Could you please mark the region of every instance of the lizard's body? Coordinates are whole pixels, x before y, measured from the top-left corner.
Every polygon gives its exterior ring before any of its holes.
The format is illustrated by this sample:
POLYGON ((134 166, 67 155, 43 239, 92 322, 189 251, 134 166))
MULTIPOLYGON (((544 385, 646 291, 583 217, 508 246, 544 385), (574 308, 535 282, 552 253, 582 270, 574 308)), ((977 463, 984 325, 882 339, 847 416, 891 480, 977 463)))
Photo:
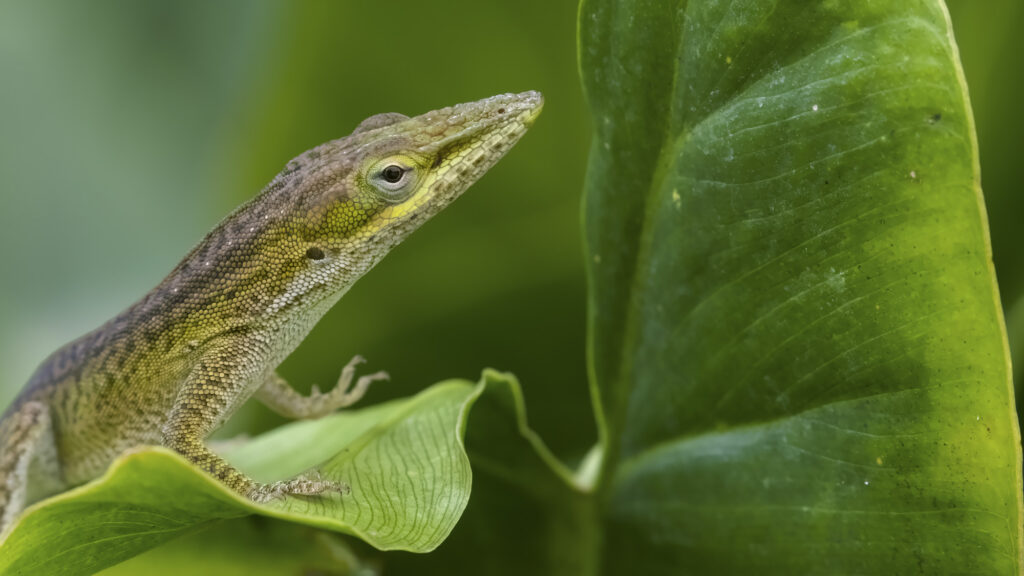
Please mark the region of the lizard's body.
POLYGON ((333 483, 301 478, 271 485, 257 484, 208 450, 202 442, 252 395, 289 417, 317 417, 358 400, 371 382, 386 376, 382 373, 362 376, 349 391, 358 357, 344 369, 337 388, 303 398, 276 375, 275 369, 349 287, 407 235, 465 191, 517 141, 539 113, 542 100, 537 93, 501 96, 408 118, 392 113, 369 118, 350 136, 316 147, 293 160, 259 196, 236 210, 215 228, 155 289, 108 323, 58 350, 43 363, 0 420, 0 534, 27 503, 99 476, 120 453, 138 445, 167 445, 233 489, 257 501, 288 494, 316 494, 341 488, 333 483))

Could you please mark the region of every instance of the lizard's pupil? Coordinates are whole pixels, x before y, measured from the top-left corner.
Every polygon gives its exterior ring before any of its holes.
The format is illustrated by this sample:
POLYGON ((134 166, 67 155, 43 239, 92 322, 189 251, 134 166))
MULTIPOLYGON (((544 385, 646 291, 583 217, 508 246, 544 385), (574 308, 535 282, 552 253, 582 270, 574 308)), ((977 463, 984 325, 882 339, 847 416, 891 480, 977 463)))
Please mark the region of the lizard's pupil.
POLYGON ((382 175, 385 180, 390 183, 396 183, 400 181, 405 171, 399 165, 389 165, 382 170, 382 175))

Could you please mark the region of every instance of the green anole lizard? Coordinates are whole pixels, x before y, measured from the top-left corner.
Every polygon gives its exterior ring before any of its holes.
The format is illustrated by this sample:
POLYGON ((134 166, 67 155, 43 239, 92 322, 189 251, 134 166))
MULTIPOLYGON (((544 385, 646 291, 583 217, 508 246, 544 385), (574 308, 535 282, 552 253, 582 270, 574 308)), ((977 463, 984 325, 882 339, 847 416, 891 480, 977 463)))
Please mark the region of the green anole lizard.
POLYGON ((257 197, 234 211, 200 242, 155 289, 103 326, 56 351, 39 368, 0 420, 0 535, 28 503, 99 476, 119 453, 140 445, 165 445, 237 492, 259 503, 288 495, 315 495, 345 490, 342 484, 305 476, 268 485, 254 481, 212 452, 204 442, 251 395, 288 418, 316 418, 358 401, 372 382, 388 377, 382 372, 354 378, 358 356, 345 366, 334 390, 301 396, 274 371, 348 288, 409 234, 457 198, 511 148, 539 115, 543 101, 538 92, 498 96, 431 112, 412 118, 393 113, 369 117, 349 136, 323 144, 293 159, 257 197))

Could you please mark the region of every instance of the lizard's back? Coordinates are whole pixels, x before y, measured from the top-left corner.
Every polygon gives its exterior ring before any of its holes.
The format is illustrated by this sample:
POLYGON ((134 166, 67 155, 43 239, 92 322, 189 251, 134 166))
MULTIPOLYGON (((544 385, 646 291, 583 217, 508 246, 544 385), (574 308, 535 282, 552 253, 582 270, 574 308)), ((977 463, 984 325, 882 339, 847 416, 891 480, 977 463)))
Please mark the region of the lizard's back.
MULTIPOLYGON (((261 195, 236 209, 200 242, 157 287, 106 324, 55 351, 39 367, 0 421, 0 436, 10 433, 12 417, 29 401, 47 406, 60 475, 69 487, 99 476, 113 459, 125 450, 143 444, 162 444, 162 431, 184 380, 204 354, 224 339, 253 341, 251 336, 261 331, 274 346, 268 360, 282 360, 312 326, 324 306, 296 306, 303 314, 280 315, 272 321, 265 320, 267 307, 288 288, 289 263, 264 246, 288 210, 282 210, 291 200, 279 180, 275 180, 261 195)), ((303 165, 309 152, 291 163, 303 165)))
MULTIPOLYGON (((201 241, 159 285, 112 320, 52 353, 38 368, 0 422, 8 421, 25 403, 35 401, 49 407, 53 435, 62 478, 69 487, 97 477, 123 450, 144 444, 162 444, 162 431, 184 380, 204 355, 224 340, 244 341, 253 346, 271 345, 265 361, 271 368, 292 350, 320 316, 340 296, 337 292, 316 305, 312 297, 292 303, 296 313, 268 314, 267 309, 288 290, 289 262, 263 246, 277 225, 289 198, 277 179, 261 195, 236 209, 201 241)), ((0 435, 12 425, 0 423, 0 435)), ((305 156, 292 161, 292 165, 306 161, 305 156)))
POLYGON ((188 351, 175 349, 165 323, 140 315, 145 302, 139 302, 106 324, 57 350, 38 367, 21 393, 4 414, 3 421, 7 420, 27 402, 38 402, 49 407, 54 446, 64 484, 71 486, 86 481, 100 474, 115 457, 126 449, 141 444, 159 444, 161 427, 174 400, 177 388, 173 382, 183 380, 189 368, 188 351))

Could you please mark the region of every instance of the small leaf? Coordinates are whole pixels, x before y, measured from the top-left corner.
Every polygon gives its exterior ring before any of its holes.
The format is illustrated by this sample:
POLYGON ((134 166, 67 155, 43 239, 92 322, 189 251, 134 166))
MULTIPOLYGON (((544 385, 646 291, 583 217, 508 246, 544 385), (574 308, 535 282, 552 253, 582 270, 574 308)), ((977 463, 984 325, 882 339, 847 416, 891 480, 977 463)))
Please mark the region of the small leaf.
POLYGON ((476 387, 465 381, 449 381, 434 386, 413 398, 334 415, 320 420, 295 423, 262 436, 226 455, 243 470, 264 481, 281 480, 316 466, 324 478, 349 483, 351 494, 311 498, 290 497, 263 505, 253 504, 197 470, 176 454, 161 448, 146 448, 121 456, 101 479, 32 506, 0 545, 0 574, 90 574, 218 520, 257 514, 356 535, 378 548, 426 552, 438 546, 450 532, 468 502, 471 480, 470 464, 462 446, 464 414, 478 393, 476 387))
POLYGON ((473 494, 466 512, 445 544, 428 555, 389 554, 384 557, 387 574, 486 574, 492 576, 535 574, 581 575, 597 573, 602 527, 593 491, 594 473, 600 461, 600 450, 595 449, 575 474, 555 459, 528 424, 520 385, 514 377, 489 370, 484 373, 477 399, 468 415, 466 445, 473 467, 473 494))

